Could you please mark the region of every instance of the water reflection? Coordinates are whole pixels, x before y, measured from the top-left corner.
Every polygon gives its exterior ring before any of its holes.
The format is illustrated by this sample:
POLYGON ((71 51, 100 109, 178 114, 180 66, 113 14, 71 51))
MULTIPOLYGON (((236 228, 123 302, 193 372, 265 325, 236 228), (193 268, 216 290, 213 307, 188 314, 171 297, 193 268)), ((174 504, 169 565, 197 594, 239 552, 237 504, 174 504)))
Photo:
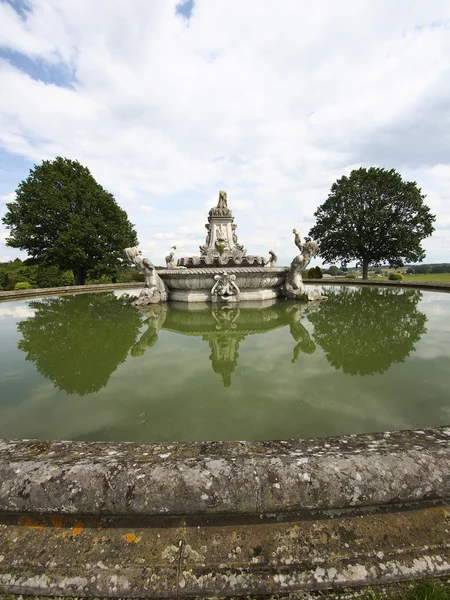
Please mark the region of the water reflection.
MULTIPOLYGON (((220 376, 225 387, 229 387, 238 364, 240 346, 246 338, 283 328, 289 331, 293 341, 290 363, 297 363, 300 371, 307 355, 314 354, 317 345, 322 348, 329 363, 345 373, 364 375, 384 372, 394 363, 403 362, 414 349, 414 345, 425 332, 426 316, 416 309, 422 295, 419 291, 369 288, 327 288, 328 300, 317 305, 307 305, 293 301, 240 304, 236 306, 167 304, 155 305, 140 310, 130 306, 126 295, 118 296, 111 292, 47 298, 28 303, 34 314, 17 325, 23 338, 17 346, 26 354, 26 360, 34 362, 37 370, 59 389, 71 394, 91 394, 106 386, 111 375, 130 353, 134 361, 148 352, 154 353, 163 370, 170 370, 170 364, 162 363, 155 347, 163 331, 201 338, 209 347, 212 370, 220 376)), ((192 361, 200 360, 199 355, 193 355, 192 361)), ((264 351, 270 356, 272 347, 264 351)))
POLYGON ((293 338, 297 343, 293 350, 293 357, 291 361, 293 363, 297 362, 300 352, 307 354, 311 354, 315 352, 316 347, 307 330, 301 322, 301 318, 308 307, 301 303, 286 304, 285 308, 286 314, 288 320, 290 332, 293 338))
POLYGON ((417 290, 411 290, 364 287, 360 288, 336 287, 328 290, 328 300, 320 305, 320 309, 310 314, 309 319, 314 326, 314 339, 323 349, 330 364, 346 373, 353 375, 370 375, 376 373, 383 373, 389 369, 393 363, 403 363, 413 350, 415 345, 426 331, 425 324, 427 320, 426 315, 416 309, 423 294, 417 290))
POLYGON ((141 313, 146 317, 143 323, 147 326, 147 330, 145 331, 131 348, 131 356, 136 357, 143 356, 146 350, 153 347, 158 340, 158 334, 166 319, 168 310, 168 304, 166 303, 150 305, 147 309, 141 309, 141 313))
MULTIPOLYGON (((259 304, 256 310, 254 305, 225 306, 197 305, 193 307, 170 306, 165 315, 164 322, 160 318, 156 323, 154 314, 158 307, 149 307, 149 329, 141 338, 154 339, 160 329, 171 331, 179 334, 200 337, 208 344, 211 352, 209 357, 214 372, 220 375, 225 387, 230 387, 232 379, 232 374, 236 368, 239 356, 239 344, 249 336, 267 332, 283 327, 299 318, 302 310, 294 310, 291 306, 287 311, 287 304, 273 301, 259 304)), ((304 327, 299 323, 292 325, 291 331, 303 330, 302 339, 309 338, 309 347, 314 345, 304 327)), ((298 342, 297 336, 293 338, 298 342)))
POLYGON ((51 380, 55 387, 70 394, 84 395, 96 392, 106 385, 110 376, 127 357, 129 350, 135 342, 141 323, 141 315, 129 305, 126 297, 116 297, 113 292, 45 298, 37 301, 30 301, 29 305, 34 311, 34 315, 18 323, 17 327, 24 338, 18 342, 19 349, 26 353, 26 360, 34 362, 37 370, 45 377, 51 380))

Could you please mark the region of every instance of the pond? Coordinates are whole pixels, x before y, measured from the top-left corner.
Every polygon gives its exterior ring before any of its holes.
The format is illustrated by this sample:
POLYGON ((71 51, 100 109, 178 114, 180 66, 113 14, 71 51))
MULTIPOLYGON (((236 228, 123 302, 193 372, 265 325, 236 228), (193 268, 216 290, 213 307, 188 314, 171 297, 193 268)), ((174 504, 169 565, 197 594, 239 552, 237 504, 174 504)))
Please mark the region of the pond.
POLYGON ((126 441, 138 442, 278 439, 349 434, 425 427, 450 423, 450 397, 448 390, 450 359, 450 294, 395 288, 322 286, 329 300, 313 306, 291 301, 238 304, 233 306, 171 303, 140 309, 130 306, 128 292, 102 292, 46 297, 0 303, 0 438, 126 441))

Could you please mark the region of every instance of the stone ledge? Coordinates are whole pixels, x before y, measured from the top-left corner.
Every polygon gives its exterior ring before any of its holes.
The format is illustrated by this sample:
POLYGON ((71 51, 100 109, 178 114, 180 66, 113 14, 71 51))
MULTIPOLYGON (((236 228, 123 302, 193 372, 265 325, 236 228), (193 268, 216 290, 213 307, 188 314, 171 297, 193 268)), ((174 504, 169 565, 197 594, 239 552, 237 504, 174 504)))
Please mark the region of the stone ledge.
POLYGON ((144 282, 132 282, 130 283, 102 284, 97 284, 81 286, 65 286, 50 288, 34 288, 26 290, 22 290, 0 291, 0 301, 25 299, 31 297, 59 294, 102 291, 119 289, 144 288, 144 282))
POLYGON ((0 441, 0 513, 45 513, 99 515, 136 515, 147 516, 170 515, 247 515, 340 509, 450 500, 450 426, 423 430, 367 435, 272 442, 241 442, 156 444, 81 442, 0 441))

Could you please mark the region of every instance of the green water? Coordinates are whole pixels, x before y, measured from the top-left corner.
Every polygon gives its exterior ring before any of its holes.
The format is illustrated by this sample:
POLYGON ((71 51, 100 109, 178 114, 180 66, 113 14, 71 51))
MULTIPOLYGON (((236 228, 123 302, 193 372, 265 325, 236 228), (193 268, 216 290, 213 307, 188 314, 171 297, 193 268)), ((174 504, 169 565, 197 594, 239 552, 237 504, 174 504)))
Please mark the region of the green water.
POLYGON ((192 307, 177 303, 153 306, 144 312, 129 305, 126 294, 109 292, 45 298, 0 304, 0 438, 132 441, 252 440, 335 435, 423 427, 450 423, 450 294, 386 288, 324 286, 328 300, 314 307, 292 302, 238 305, 234 307, 202 305, 192 307))

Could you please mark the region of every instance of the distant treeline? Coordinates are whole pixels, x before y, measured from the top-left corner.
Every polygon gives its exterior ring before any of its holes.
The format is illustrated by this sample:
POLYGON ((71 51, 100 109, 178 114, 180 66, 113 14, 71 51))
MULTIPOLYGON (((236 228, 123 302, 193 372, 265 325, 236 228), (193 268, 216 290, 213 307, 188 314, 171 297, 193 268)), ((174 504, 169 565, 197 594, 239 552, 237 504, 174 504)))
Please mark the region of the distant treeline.
POLYGON ((450 263, 443 263, 441 264, 428 264, 410 265, 406 265, 405 269, 407 273, 412 273, 423 274, 430 273, 434 274, 441 273, 450 273, 450 263))
MULTIPOLYGON (((429 264, 407 265, 398 269, 399 271, 410 274, 424 274, 431 273, 429 274, 450 273, 450 263, 440 263, 438 264, 429 264)), ((354 267, 350 267, 346 269, 341 269, 334 265, 326 269, 322 269, 322 273, 334 276, 346 276, 351 275, 353 271, 359 272, 361 268, 354 267)), ((384 274, 385 271, 391 267, 385 265, 378 267, 374 267, 368 270, 376 274, 384 274)))
MULTIPOLYGON (((56 266, 51 266, 40 264, 27 264, 27 261, 22 261, 18 258, 12 261, 0 263, 0 290, 6 290, 68 286, 74 285, 74 277, 71 270, 64 271, 56 266)), ((112 283, 128 283, 136 281, 143 281, 143 276, 138 272, 136 268, 125 264, 123 264, 110 274, 101 273, 102 269, 88 271, 87 284, 112 283)))

